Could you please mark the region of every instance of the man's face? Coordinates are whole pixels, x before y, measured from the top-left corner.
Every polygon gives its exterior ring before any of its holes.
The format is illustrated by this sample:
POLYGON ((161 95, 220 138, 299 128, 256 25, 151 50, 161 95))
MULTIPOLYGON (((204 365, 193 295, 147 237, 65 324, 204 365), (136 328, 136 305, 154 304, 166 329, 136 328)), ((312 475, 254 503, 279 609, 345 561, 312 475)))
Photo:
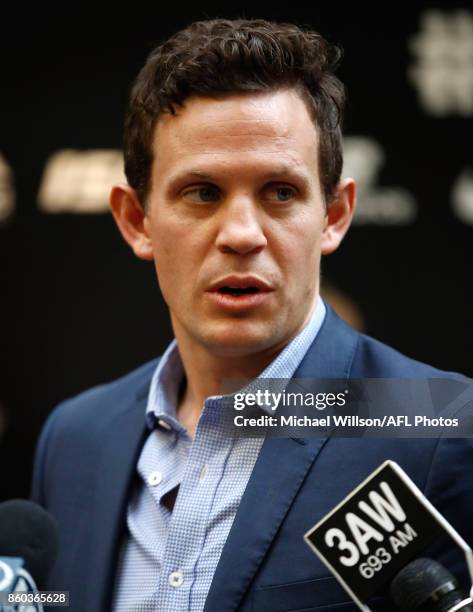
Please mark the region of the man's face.
POLYGON ((143 226, 150 243, 161 290, 169 308, 176 337, 219 355, 246 356, 283 347, 301 329, 310 316, 318 290, 320 257, 324 249, 324 232, 327 222, 318 169, 318 135, 304 102, 294 90, 259 94, 229 95, 219 99, 190 97, 174 116, 165 113, 156 125, 150 194, 143 226))

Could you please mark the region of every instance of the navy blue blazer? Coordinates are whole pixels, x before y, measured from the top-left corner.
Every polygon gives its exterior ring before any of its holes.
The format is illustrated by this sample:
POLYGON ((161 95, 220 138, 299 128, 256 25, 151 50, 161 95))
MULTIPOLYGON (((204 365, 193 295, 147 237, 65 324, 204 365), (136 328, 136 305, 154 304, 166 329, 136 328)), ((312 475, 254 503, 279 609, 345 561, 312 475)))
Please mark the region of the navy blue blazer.
MULTIPOLYGON (((436 507, 445 515, 469 543, 473 543, 473 441, 469 439, 373 439, 337 438, 328 436, 324 439, 271 438, 265 441, 248 484, 216 570, 206 603, 205 612, 274 612, 357 609, 334 578, 303 541, 303 534, 339 502, 386 458, 399 463, 436 507)), ((127 501, 135 476, 135 467, 147 433, 144 416, 150 379, 157 363, 156 359, 113 383, 97 387, 61 404, 48 418, 38 444, 33 483, 33 499, 43 505, 58 519, 60 538, 60 554, 49 581, 49 589, 70 591, 71 609, 78 612, 103 612, 110 609, 119 545, 124 533, 127 501)), ((371 338, 357 333, 344 323, 328 307, 326 318, 317 338, 295 373, 295 377, 346 378, 389 378, 438 377, 446 374, 412 360, 371 338)), ((461 554, 452 546, 439 547, 437 558, 459 576, 466 576, 461 554)), ((381 610, 390 606, 382 599, 381 610)))

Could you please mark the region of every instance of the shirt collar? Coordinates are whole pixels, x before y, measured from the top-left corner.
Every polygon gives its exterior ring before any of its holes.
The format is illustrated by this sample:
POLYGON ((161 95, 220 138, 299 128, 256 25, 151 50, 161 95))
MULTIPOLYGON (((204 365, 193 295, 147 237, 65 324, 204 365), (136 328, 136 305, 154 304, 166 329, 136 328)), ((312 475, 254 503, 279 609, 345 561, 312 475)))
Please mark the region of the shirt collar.
MULTIPOLYGON (((173 430, 184 433, 186 431, 182 424, 177 420, 176 409, 180 389, 185 373, 176 340, 174 339, 167 348, 154 373, 151 382, 146 411, 146 418, 149 429, 154 429, 157 425, 168 430, 173 430)), ((319 296, 313 313, 307 324, 275 358, 257 378, 287 379, 291 378, 310 346, 314 341, 324 321, 326 310, 323 300, 319 296)), ((218 400, 223 396, 213 396, 207 400, 218 400)))

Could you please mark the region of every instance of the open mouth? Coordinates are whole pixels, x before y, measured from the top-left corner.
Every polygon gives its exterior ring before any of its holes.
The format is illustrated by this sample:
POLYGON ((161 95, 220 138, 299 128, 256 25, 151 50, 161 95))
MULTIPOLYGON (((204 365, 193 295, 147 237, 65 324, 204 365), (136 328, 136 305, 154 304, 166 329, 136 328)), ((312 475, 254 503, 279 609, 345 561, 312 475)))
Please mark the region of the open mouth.
POLYGON ((235 288, 235 287, 224 286, 217 289, 220 294, 236 296, 240 296, 259 293, 260 289, 254 286, 242 287, 235 288))
POLYGON ((206 293, 209 297, 218 308, 231 312, 236 312, 240 313, 246 311, 259 307, 268 299, 273 290, 271 286, 258 278, 246 277, 248 278, 232 277, 228 277, 215 283, 206 293))

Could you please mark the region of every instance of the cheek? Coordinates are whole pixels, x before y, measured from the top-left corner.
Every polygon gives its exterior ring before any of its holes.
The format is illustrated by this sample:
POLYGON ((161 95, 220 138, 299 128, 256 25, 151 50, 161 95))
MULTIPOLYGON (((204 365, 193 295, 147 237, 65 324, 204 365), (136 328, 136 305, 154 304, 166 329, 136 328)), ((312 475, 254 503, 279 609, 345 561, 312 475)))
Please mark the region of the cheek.
POLYGON ((305 215, 298 219, 298 223, 292 223, 288 227, 276 228, 273 234, 277 252, 276 257, 279 261, 281 268, 299 278, 312 274, 316 274, 318 264, 320 260, 321 238, 323 227, 323 223, 319 217, 315 218, 310 215, 305 215))
POLYGON ((320 223, 316 224, 311 220, 313 231, 307 232, 309 225, 302 225, 297 228, 297 232, 286 235, 279 251, 279 264, 284 277, 286 298, 292 306, 294 313, 306 307, 307 300, 311 299, 317 289, 319 281, 321 233, 320 223))
POLYGON ((182 223, 168 222, 157 223, 152 237, 154 258, 159 281, 163 285, 176 285, 180 292, 185 291, 196 277, 202 257, 202 246, 199 241, 195 225, 191 226, 182 223))

